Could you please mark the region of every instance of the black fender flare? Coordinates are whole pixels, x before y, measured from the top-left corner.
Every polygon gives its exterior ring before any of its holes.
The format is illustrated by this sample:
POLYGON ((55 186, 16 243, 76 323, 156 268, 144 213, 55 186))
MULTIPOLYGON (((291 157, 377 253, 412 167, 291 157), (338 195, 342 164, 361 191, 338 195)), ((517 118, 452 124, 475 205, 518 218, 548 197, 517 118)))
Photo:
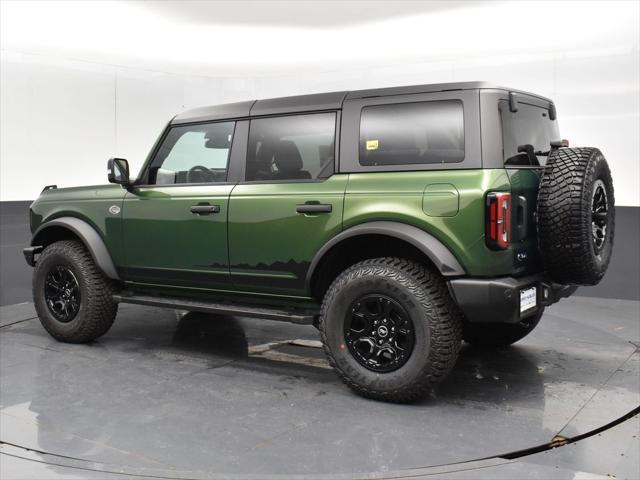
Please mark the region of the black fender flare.
POLYGON ((39 226, 32 236, 31 245, 36 246, 40 245, 38 241, 39 236, 49 228, 54 227, 62 227, 71 231, 80 238, 89 251, 96 264, 106 276, 112 279, 120 280, 119 276, 110 254, 104 242, 94 227, 85 221, 75 217, 61 217, 46 222, 39 226))
POLYGON ((417 248, 429 258, 443 276, 465 276, 466 272, 451 251, 439 240, 432 235, 417 227, 405 223, 390 221, 374 221, 356 225, 345 230, 330 239, 315 255, 308 270, 306 278, 306 287, 310 288, 312 279, 318 265, 323 257, 330 249, 346 239, 362 235, 373 234, 390 236, 407 242, 417 248))

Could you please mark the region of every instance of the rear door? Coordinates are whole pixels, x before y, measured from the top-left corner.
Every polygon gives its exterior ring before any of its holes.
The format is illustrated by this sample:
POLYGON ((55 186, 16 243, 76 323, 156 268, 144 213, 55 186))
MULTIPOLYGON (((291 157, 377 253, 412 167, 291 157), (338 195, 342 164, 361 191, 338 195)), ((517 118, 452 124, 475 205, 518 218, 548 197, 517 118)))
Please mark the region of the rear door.
POLYGON ((518 273, 527 273, 535 271, 541 266, 537 244, 537 232, 535 215, 537 204, 537 193, 547 157, 536 153, 550 151, 550 142, 560 140, 558 125, 556 120, 550 118, 549 103, 533 98, 521 96, 515 112, 511 111, 508 100, 499 100, 499 107, 502 130, 504 164, 511 183, 512 203, 512 241, 514 256, 514 265, 518 273))
POLYGON ((127 269, 126 279, 139 283, 213 289, 228 288, 230 284, 228 265, 227 227, 228 199, 234 183, 226 181, 231 151, 244 146, 241 136, 236 136, 236 121, 221 122, 174 126, 170 128, 143 177, 143 181, 126 194, 123 205, 123 238, 127 269))
POLYGON ((230 198, 229 223, 229 254, 231 278, 234 287, 239 290, 296 295, 305 295, 305 280, 312 258, 325 242, 341 231, 344 193, 348 176, 333 174, 336 155, 336 133, 339 116, 337 112, 322 112, 251 119, 244 180, 235 187, 230 198))

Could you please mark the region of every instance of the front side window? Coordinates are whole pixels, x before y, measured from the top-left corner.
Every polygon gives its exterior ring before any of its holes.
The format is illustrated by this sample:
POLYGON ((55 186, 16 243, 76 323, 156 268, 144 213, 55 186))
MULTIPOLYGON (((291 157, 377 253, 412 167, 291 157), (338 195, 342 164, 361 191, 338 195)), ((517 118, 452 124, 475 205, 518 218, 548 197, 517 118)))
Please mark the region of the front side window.
POLYGON ((548 109, 519 102, 517 112, 510 112, 508 100, 501 100, 499 106, 502 121, 503 143, 503 152, 505 164, 510 165, 545 165, 547 156, 535 155, 535 152, 544 152, 549 151, 551 142, 560 140, 560 136, 557 121, 550 118, 548 109))
POLYGON ((462 102, 457 100, 392 104, 364 107, 361 114, 360 132, 359 163, 364 166, 379 166, 447 163, 461 162, 464 158, 464 119, 462 102))
POLYGON ((333 172, 335 149, 335 139, 336 117, 335 113, 312 114, 253 119, 250 124, 246 171, 246 181, 304 180, 329 177, 333 172))
POLYGON ((159 184, 215 183, 226 181, 229 155, 234 133, 235 122, 203 124, 172 127, 165 138, 152 163, 149 170, 148 184, 159 184))

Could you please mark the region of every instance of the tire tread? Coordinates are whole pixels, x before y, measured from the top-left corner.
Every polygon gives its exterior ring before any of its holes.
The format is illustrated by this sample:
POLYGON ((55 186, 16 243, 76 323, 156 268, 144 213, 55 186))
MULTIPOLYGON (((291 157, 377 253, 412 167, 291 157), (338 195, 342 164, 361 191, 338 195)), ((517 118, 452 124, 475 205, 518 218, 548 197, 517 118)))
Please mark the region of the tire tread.
MULTIPOLYGON (((609 187, 610 215, 615 215, 612 183, 610 171, 605 159, 597 148, 584 147, 580 148, 561 148, 553 151, 549 157, 546 170, 541 179, 537 200, 538 241, 546 269, 558 283, 582 285, 593 285, 599 282, 606 271, 610 257, 609 253, 602 263, 595 261, 591 243, 591 195, 597 166, 601 161, 603 170, 603 180, 609 187)), ((613 243, 613 219, 609 231, 609 242, 613 243)))
POLYGON ((117 283, 106 277, 96 265, 90 253, 80 241, 74 240, 64 240, 53 243, 45 248, 41 255, 34 271, 33 281, 34 305, 42 324, 49 334, 58 340, 69 343, 86 343, 94 340, 105 334, 111 327, 117 314, 118 304, 112 299, 117 290, 117 283), (68 258, 79 270, 85 284, 85 288, 81 290, 81 296, 87 299, 86 308, 81 310, 78 315, 83 314, 78 323, 78 328, 71 333, 56 329, 45 304, 39 300, 36 288, 37 276, 46 274, 38 266, 43 264, 43 260, 52 255, 58 255, 68 258))
POLYGON ((460 349, 462 336, 462 315, 452 299, 443 280, 440 275, 415 262, 395 257, 385 257, 362 261, 348 268, 333 281, 325 296, 321 307, 319 328, 324 349, 329 362, 344 383, 357 393, 367 398, 402 403, 414 401, 426 395, 431 388, 445 378, 454 367, 460 349), (388 391, 377 391, 355 381, 340 368, 328 346, 325 320, 329 306, 339 291, 350 281, 358 277, 371 275, 388 277, 402 284, 410 290, 427 314, 431 329, 431 347, 429 353, 430 360, 415 382, 402 388, 388 391))

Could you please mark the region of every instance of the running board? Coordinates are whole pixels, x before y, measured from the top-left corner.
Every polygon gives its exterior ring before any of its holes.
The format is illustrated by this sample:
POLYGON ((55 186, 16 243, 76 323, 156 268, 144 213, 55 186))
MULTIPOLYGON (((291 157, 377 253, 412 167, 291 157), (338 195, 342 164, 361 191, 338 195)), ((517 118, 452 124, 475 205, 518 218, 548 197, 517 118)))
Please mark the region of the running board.
POLYGON ((303 310, 299 310, 294 313, 288 311, 265 307, 257 307, 253 305, 243 304, 225 304, 180 298, 145 296, 119 294, 113 296, 114 300, 119 303, 125 303, 152 306, 180 310, 184 310, 208 313, 257 318, 279 321, 284 321, 297 324, 309 325, 313 325, 316 314, 311 311, 303 310))

